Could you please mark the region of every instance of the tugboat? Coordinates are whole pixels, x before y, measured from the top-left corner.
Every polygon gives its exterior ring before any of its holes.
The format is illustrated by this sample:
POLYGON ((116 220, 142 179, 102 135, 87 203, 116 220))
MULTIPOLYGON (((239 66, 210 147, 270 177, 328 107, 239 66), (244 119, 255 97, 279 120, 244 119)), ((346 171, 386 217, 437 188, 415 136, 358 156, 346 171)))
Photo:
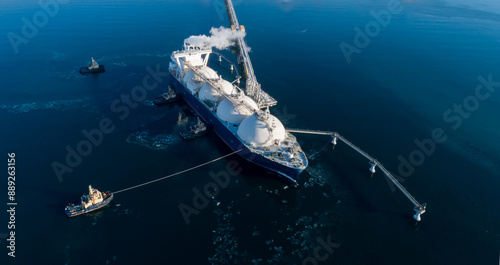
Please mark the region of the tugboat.
POLYGON ((153 102, 154 102, 155 105, 161 105, 172 102, 176 101, 178 99, 177 94, 173 89, 169 86, 167 91, 163 93, 158 97, 155 98, 153 102))
POLYGON ((180 133, 180 137, 185 140, 193 139, 200 136, 205 135, 207 132, 207 127, 205 123, 198 117, 197 118, 197 123, 191 126, 190 127, 190 131, 182 132, 180 133))
POLYGON ((113 198, 113 194, 109 191, 105 192, 101 192, 89 185, 89 195, 83 195, 80 202, 71 203, 66 206, 65 211, 68 217, 72 217, 83 214, 91 212, 101 208, 109 204, 109 203, 113 198))
POLYGON ((81 67, 79 72, 82 74, 95 73, 101 73, 105 72, 105 69, 103 65, 99 65, 91 56, 91 64, 90 64, 86 67, 81 67))

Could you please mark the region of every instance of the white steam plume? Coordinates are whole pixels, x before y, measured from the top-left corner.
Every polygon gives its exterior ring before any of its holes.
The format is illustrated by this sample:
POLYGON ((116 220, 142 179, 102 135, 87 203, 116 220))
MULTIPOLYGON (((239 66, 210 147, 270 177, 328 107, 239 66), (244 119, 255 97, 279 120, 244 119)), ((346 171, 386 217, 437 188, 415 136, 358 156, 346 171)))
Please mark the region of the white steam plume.
POLYGON ((238 37, 244 37, 247 33, 240 31, 232 31, 231 29, 222 27, 216 28, 212 27, 210 31, 211 36, 202 35, 192 36, 184 40, 184 43, 188 43, 194 46, 205 48, 214 47, 221 50, 226 49, 234 44, 238 37))

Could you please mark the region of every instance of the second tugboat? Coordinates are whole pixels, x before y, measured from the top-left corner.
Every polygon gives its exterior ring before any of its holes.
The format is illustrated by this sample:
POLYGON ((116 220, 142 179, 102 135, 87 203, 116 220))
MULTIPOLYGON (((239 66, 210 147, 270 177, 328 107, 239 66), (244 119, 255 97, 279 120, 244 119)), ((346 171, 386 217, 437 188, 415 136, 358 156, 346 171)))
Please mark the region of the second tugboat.
POLYGON ((169 86, 167 91, 163 93, 159 96, 154 99, 154 104, 159 106, 168 103, 176 101, 178 99, 177 94, 173 89, 169 86))
POLYGON ((109 191, 105 192, 101 192, 89 185, 89 195, 83 195, 80 202, 71 203, 66 206, 65 211, 68 217, 72 217, 94 211, 103 207, 109 204, 113 198, 113 194, 109 191))
POLYGON ((180 137, 185 140, 193 139, 200 136, 205 135, 207 132, 207 127, 205 123, 198 117, 197 118, 197 123, 191 126, 189 131, 183 132, 180 133, 180 137))
POLYGON ((86 67, 81 67, 79 72, 82 74, 95 73, 101 73, 105 72, 105 70, 104 65, 99 65, 91 56, 91 64, 90 64, 86 67))

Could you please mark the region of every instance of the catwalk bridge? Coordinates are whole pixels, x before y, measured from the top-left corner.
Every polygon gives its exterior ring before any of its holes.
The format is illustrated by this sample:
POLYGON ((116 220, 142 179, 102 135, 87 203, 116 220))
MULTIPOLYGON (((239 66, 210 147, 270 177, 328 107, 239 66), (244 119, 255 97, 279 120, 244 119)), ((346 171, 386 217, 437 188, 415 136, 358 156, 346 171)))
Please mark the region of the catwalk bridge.
POLYGON ((417 213, 413 216, 415 220, 420 221, 421 219, 420 215, 424 213, 426 209, 426 204, 420 204, 402 185, 382 164, 360 148, 336 132, 325 131, 321 131, 302 129, 287 129, 288 132, 321 135, 327 135, 332 137, 332 144, 335 146, 337 143, 337 139, 340 140, 356 151, 367 159, 368 159, 371 165, 370 170, 373 173, 375 173, 375 167, 378 167, 395 185, 414 205, 414 211, 417 213))

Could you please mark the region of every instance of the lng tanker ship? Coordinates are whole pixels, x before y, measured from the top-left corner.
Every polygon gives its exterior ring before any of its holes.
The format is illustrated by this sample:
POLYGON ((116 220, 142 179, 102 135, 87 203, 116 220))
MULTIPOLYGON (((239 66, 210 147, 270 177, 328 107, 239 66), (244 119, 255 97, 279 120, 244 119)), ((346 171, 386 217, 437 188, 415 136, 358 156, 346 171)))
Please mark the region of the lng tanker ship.
POLYGON ((296 183, 295 179, 308 166, 308 160, 294 136, 286 131, 281 121, 270 113, 269 108, 270 97, 259 88, 259 95, 248 95, 234 83, 238 80, 231 82, 224 79, 214 70, 207 65, 209 57, 212 52, 212 48, 195 46, 184 42, 183 50, 172 52, 169 70, 174 78, 173 83, 175 89, 184 99, 230 148, 249 161, 279 174, 296 183))
POLYGON ((287 131, 279 119, 270 114, 269 107, 276 105, 277 101, 262 90, 255 76, 248 52, 248 48, 244 42, 245 28, 239 24, 231 0, 225 0, 232 31, 236 36, 235 40, 239 50, 238 60, 241 64, 246 78, 244 91, 235 84, 239 84, 239 78, 231 82, 224 79, 213 69, 208 66, 209 56, 213 53, 212 47, 202 42, 197 42, 197 45, 185 40, 183 50, 172 52, 169 70, 174 78, 173 85, 177 92, 182 95, 185 100, 230 148, 249 161, 279 174, 296 183, 296 177, 308 166, 308 160, 294 136, 287 131))

